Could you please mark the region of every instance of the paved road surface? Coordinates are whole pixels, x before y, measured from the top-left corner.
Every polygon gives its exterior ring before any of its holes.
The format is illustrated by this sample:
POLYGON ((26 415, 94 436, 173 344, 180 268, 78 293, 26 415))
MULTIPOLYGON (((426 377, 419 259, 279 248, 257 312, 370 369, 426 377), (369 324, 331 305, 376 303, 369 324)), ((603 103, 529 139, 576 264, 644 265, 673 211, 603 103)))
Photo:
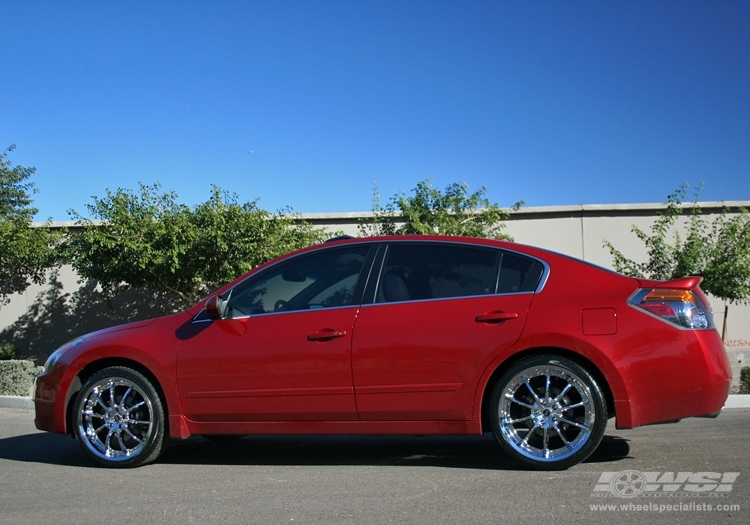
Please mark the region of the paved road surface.
POLYGON ((282 524, 488 524, 512 522, 521 524, 610 523, 750 523, 750 409, 727 409, 717 420, 693 419, 671 424, 618 432, 611 425, 601 447, 589 461, 563 472, 525 472, 502 455, 491 437, 253 437, 231 442, 211 442, 196 438, 171 446, 158 463, 133 470, 110 470, 92 466, 70 437, 38 432, 33 426, 33 412, 0 408, 0 520, 0 524, 205 523, 282 524), (600 483, 600 499, 593 492, 603 472, 619 473, 628 470, 637 471, 622 481, 650 472, 740 472, 729 492, 688 492, 682 484, 672 494, 657 491, 661 497, 620 498, 600 483), (592 504, 631 505, 628 510, 592 510, 592 504), (657 512, 659 505, 682 505, 685 510, 657 512), (727 510, 705 511, 707 505, 735 505, 727 510), (635 510, 651 504, 656 510, 635 510))

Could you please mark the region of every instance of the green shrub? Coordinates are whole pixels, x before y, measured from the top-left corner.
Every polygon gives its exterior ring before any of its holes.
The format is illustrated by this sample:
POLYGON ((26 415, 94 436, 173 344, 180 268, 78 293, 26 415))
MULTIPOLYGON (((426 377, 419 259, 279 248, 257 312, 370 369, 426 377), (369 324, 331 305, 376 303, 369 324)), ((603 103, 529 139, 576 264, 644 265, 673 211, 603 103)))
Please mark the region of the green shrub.
POLYGON ((35 377, 42 372, 43 367, 34 365, 34 362, 23 360, 5 360, 0 362, 0 395, 23 396, 28 396, 30 392, 35 377))
POLYGON ((740 394, 750 394, 750 366, 746 366, 741 369, 740 374, 740 394))
POLYGON ((17 349, 13 343, 7 342, 5 343, 0 343, 0 360, 8 360, 17 358, 18 353, 17 349))

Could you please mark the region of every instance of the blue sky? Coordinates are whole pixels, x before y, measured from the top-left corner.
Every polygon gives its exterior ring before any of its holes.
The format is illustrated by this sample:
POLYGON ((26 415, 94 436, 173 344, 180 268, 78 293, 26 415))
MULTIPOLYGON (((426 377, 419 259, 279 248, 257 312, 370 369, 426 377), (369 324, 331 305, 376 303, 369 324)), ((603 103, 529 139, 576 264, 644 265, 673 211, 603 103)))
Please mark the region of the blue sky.
POLYGON ((273 211, 288 205, 298 212, 369 211, 374 180, 384 199, 430 176, 438 187, 464 180, 473 190, 485 185, 490 199, 504 207, 524 198, 527 206, 659 202, 683 182, 706 182, 702 200, 750 200, 750 1, 563 1, 551 2, 457 1, 294 1, 36 2, 0 0, 0 149, 16 143, 11 161, 35 168, 37 219, 68 220, 68 208, 83 212, 93 196, 103 196, 106 190, 158 182, 190 205, 207 200, 211 183, 273 211))

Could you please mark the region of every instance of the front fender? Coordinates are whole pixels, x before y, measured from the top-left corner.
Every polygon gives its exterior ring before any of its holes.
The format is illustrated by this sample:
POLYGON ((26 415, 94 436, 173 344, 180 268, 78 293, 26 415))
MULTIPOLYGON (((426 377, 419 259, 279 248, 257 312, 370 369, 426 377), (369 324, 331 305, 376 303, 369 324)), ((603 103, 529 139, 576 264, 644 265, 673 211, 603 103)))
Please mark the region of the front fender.
POLYGON ((156 383, 155 387, 162 393, 168 415, 178 415, 182 413, 176 384, 176 359, 179 342, 174 333, 191 317, 187 312, 159 319, 147 324, 135 325, 127 329, 119 327, 82 337, 83 343, 70 348, 59 357, 50 370, 41 374, 37 380, 35 391, 35 400, 37 416, 36 423, 39 429, 68 434, 66 413, 68 404, 81 384, 96 371, 109 366, 129 366, 153 378, 156 383))

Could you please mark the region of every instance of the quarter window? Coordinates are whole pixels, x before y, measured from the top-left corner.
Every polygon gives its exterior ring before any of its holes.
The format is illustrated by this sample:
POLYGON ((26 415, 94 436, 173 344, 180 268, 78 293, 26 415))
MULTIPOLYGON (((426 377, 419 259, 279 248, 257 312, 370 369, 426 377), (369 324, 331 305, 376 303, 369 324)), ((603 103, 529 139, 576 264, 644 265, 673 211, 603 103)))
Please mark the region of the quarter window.
POLYGON ((497 293, 505 293, 532 292, 536 290, 543 273, 543 266, 539 261, 525 257, 510 254, 506 252, 502 257, 497 289, 497 293))

